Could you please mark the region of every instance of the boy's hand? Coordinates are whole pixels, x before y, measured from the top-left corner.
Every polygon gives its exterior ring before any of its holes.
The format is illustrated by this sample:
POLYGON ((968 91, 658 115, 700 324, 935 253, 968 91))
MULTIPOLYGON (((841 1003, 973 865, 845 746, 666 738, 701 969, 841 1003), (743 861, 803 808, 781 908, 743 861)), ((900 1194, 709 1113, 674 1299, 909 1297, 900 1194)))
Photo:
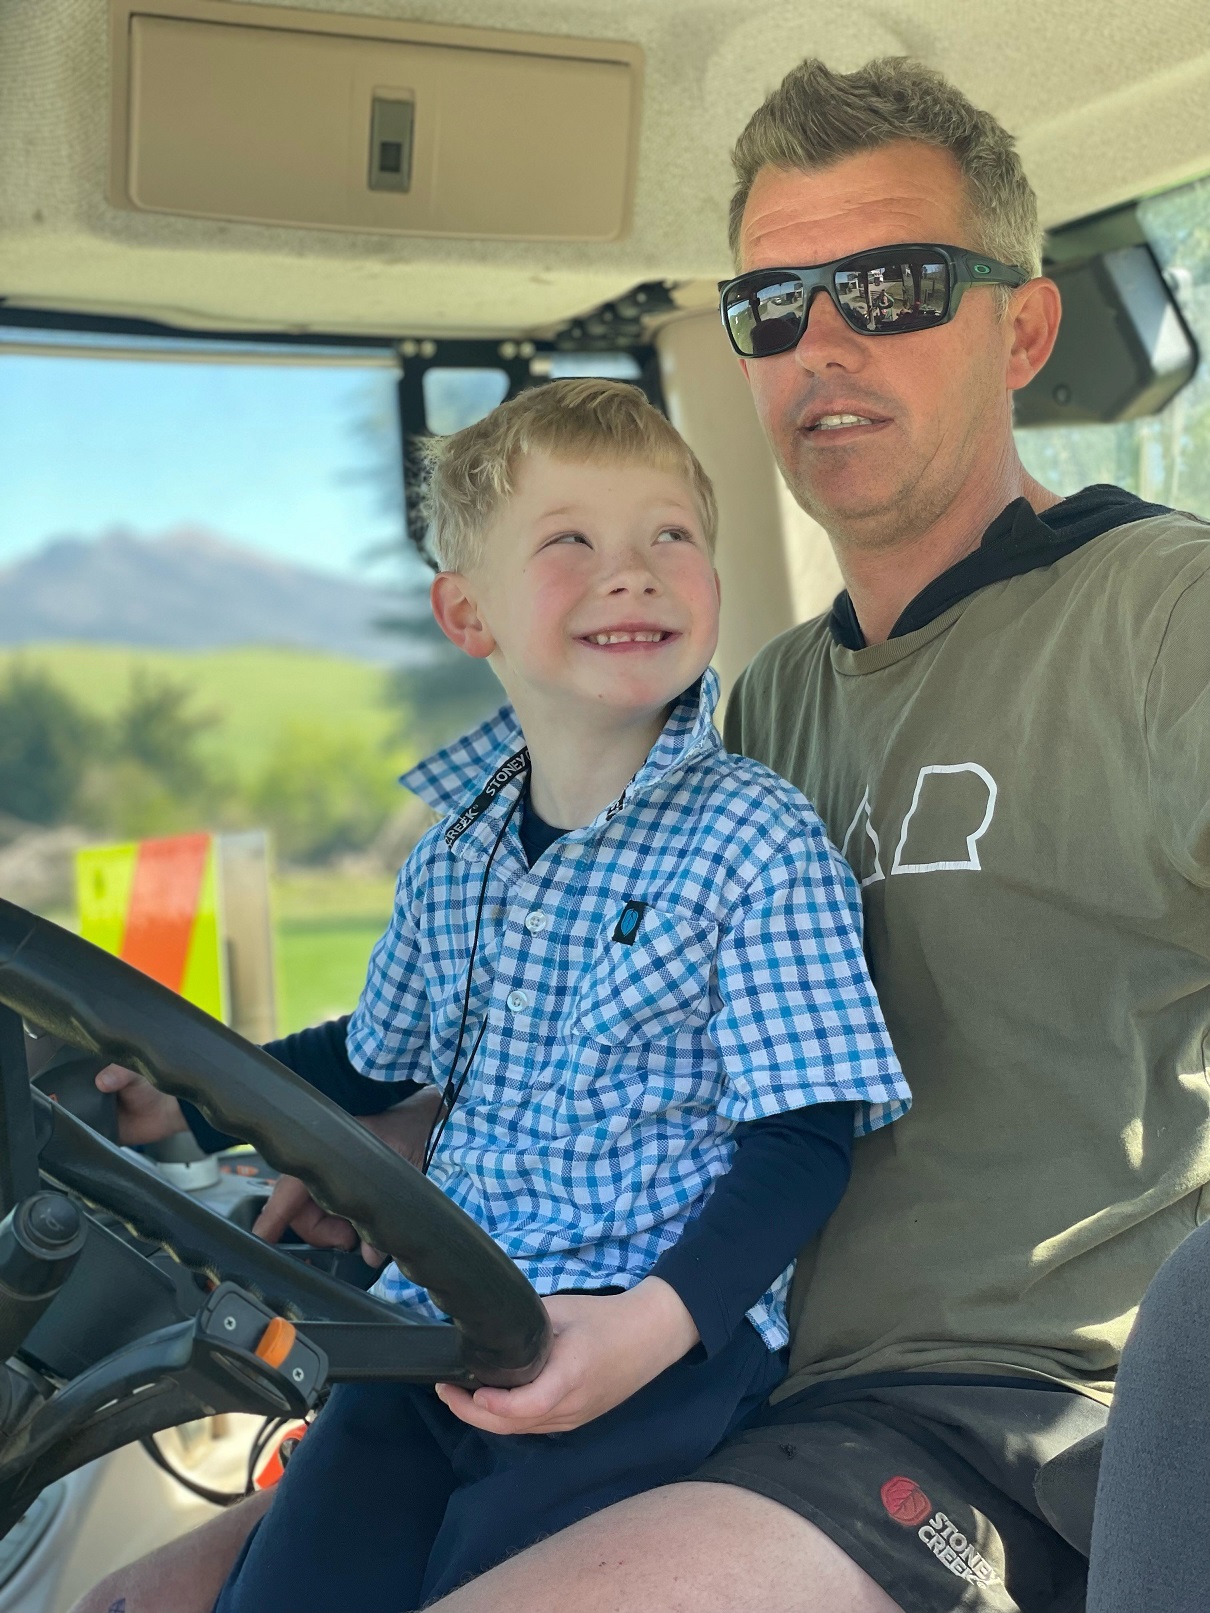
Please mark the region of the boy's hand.
MULTIPOLYGON (((302 1240, 316 1247, 356 1248, 360 1238, 349 1220, 327 1213, 312 1197, 305 1185, 294 1176, 284 1175, 277 1182, 270 1197, 252 1229, 256 1235, 270 1242, 278 1242, 289 1228, 302 1240)), ((356 1118, 403 1158, 420 1168, 425 1147, 441 1095, 435 1087, 427 1086, 389 1111, 356 1118)), ((361 1254, 368 1264, 381 1265, 386 1256, 362 1241, 361 1254)))
POLYGON ((544 1300, 554 1331, 552 1350, 544 1369, 530 1384, 514 1389, 482 1388, 472 1393, 451 1384, 438 1384, 437 1395, 462 1421, 493 1434, 563 1433, 595 1419, 624 1401, 680 1358, 698 1341, 698 1334, 687 1309, 671 1286, 658 1277, 647 1277, 633 1289, 617 1296, 555 1295, 544 1300))
POLYGON ((94 1081, 99 1091, 116 1094, 119 1143, 128 1146, 137 1146, 156 1142, 189 1129, 177 1098, 160 1091, 144 1077, 120 1065, 112 1064, 99 1071, 94 1081))

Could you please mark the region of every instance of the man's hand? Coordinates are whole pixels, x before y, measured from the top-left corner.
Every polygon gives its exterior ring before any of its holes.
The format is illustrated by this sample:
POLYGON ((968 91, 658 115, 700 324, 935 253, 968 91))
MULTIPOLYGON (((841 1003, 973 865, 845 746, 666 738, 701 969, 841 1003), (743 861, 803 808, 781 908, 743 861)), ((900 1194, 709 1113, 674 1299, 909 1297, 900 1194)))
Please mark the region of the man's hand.
MULTIPOLYGON (((252 1230, 265 1241, 278 1242, 289 1228, 303 1241, 317 1247, 331 1247, 350 1250, 358 1246, 359 1236, 350 1221, 322 1210, 301 1180, 286 1174, 279 1179, 252 1230)), ((440 1101, 440 1092, 429 1085, 384 1114, 356 1117, 393 1150, 418 1167, 422 1164, 425 1145, 440 1101)), ((386 1256, 362 1241, 361 1256, 371 1265, 380 1265, 386 1256)))
POLYGON ((648 1277, 630 1291, 614 1296, 554 1295, 544 1301, 555 1333, 550 1357, 536 1380, 516 1389, 482 1388, 472 1394, 451 1384, 438 1384, 437 1395, 462 1421, 493 1434, 563 1433, 595 1419, 624 1401, 680 1358, 699 1340, 690 1314, 672 1287, 657 1277, 648 1277))
POLYGON ((122 1145, 135 1146, 157 1142, 188 1129, 187 1122, 176 1098, 161 1092, 144 1077, 122 1066, 111 1064, 98 1072, 94 1083, 100 1091, 115 1094, 117 1099, 118 1138, 122 1145))

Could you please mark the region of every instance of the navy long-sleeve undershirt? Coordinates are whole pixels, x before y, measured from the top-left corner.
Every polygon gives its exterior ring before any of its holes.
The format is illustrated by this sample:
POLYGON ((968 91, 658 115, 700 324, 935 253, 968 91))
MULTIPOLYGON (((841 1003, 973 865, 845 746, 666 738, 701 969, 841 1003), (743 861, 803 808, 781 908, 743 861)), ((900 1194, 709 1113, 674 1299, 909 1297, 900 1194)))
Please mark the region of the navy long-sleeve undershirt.
POLYGON ((842 1102, 815 1105, 750 1122, 738 1128, 737 1149, 729 1171, 720 1177, 701 1211, 676 1244, 659 1258, 651 1273, 672 1285, 692 1316, 707 1356, 715 1354, 731 1337, 748 1311, 796 1256, 800 1248, 823 1227, 842 1197, 850 1176, 854 1103, 842 1102))

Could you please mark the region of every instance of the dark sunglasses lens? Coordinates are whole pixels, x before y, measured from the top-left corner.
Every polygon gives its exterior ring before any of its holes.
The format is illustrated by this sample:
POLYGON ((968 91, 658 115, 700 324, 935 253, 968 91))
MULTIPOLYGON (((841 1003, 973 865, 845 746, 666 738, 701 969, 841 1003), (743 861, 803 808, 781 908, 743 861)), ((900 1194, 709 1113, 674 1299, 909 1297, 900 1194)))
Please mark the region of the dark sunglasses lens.
POLYGON ((950 288, 948 264, 928 256, 911 254, 880 261, 867 260, 835 272, 835 286, 838 302, 849 325, 863 333, 906 332, 930 328, 946 321, 950 288))
POLYGON ((735 347, 743 356, 763 356, 783 352, 795 346, 801 334, 804 294, 800 281, 777 276, 747 276, 727 289, 723 302, 724 316, 735 347))

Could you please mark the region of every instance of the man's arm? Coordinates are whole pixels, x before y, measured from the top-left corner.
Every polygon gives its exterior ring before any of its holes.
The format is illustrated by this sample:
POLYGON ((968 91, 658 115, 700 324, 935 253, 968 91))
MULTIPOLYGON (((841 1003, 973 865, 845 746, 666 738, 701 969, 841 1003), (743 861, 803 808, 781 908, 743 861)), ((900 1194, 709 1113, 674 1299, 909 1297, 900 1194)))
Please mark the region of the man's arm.
POLYGON ((1197 887, 1210 888, 1210 628, 1210 573, 1202 573, 1183 591, 1171 610, 1144 693, 1143 723, 1149 761, 1149 787, 1155 827, 1166 856, 1179 873, 1197 887))

